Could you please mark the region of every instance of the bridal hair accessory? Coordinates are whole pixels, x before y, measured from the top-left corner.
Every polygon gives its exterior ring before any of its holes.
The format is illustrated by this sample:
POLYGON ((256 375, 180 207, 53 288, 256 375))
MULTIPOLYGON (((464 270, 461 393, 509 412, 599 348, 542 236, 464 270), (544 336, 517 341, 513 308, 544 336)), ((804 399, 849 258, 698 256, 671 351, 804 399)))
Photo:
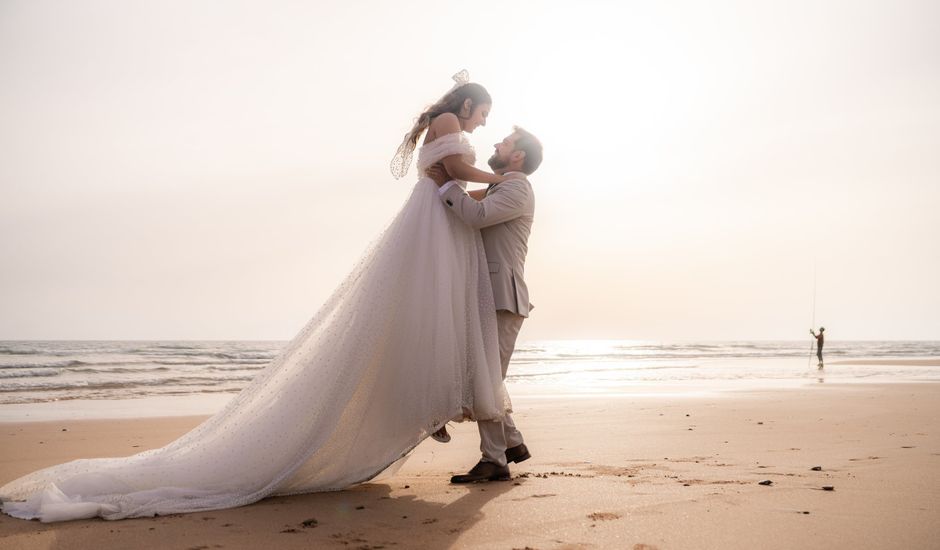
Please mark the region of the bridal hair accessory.
POLYGON ((452 78, 455 82, 454 86, 447 92, 449 93, 453 92, 458 88, 470 82, 469 73, 465 68, 452 76, 452 78))
MULTIPOLYGON (((406 133, 402 142, 398 148, 390 164, 391 173, 395 179, 400 179, 406 175, 410 166, 417 141, 416 136, 413 140, 414 128, 406 133)), ((454 92, 454 91, 470 82, 469 73, 465 68, 452 76, 455 84, 441 99, 454 92)), ((425 130, 426 126, 418 131, 425 130)))

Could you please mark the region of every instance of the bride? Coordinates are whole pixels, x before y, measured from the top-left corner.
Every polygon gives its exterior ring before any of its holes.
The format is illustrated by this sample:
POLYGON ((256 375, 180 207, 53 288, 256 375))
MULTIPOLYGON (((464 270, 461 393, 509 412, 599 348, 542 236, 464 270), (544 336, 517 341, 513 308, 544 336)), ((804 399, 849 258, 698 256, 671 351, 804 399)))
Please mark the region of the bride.
MULTIPOLYGON (((277 357, 219 412, 188 433, 164 447, 121 458, 80 459, 34 472, 1 487, 2 511, 14 517, 51 522, 100 516, 111 519, 208 510, 241 506, 269 496, 341 489, 395 469, 416 445, 450 421, 500 419, 512 408, 502 381, 492 292, 480 234, 448 214, 437 196, 437 184, 422 175, 403 207, 327 301, 277 357)), ((454 76, 457 85, 419 116, 390 165, 397 179, 406 174, 420 135, 427 134, 416 159, 420 173, 440 161, 456 179, 497 184, 504 178, 473 168, 473 150, 465 135, 484 123, 493 102, 483 86, 469 82, 465 71, 454 76)))

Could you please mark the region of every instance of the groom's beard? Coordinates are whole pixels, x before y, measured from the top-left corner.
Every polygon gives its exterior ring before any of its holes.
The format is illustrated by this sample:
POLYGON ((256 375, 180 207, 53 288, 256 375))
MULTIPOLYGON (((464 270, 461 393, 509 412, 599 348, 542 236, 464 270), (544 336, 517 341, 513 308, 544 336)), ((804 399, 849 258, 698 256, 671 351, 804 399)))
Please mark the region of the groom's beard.
POLYGON ((495 154, 488 159, 488 164, 494 171, 499 170, 505 168, 508 164, 508 162, 500 158, 495 154))

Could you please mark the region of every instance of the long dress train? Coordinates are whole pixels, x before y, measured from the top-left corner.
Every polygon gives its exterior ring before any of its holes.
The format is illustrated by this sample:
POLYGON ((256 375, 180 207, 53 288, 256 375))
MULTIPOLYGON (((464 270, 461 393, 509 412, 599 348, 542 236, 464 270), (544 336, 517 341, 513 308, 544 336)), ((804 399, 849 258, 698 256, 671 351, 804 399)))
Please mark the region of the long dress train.
MULTIPOLYGON (((109 519, 238 507, 268 496, 341 489, 373 478, 401 458, 447 420, 501 418, 511 407, 501 376, 492 293, 480 234, 450 215, 440 202, 434 182, 423 176, 398 214, 317 313, 272 362, 218 413, 167 446, 128 457, 77 460, 31 473, 0 488, 4 513, 24 519, 38 518, 45 522, 100 516, 109 519)), ((420 148, 417 167, 421 171, 447 155, 462 154, 472 158, 472 150, 464 134, 450 134, 420 148)))

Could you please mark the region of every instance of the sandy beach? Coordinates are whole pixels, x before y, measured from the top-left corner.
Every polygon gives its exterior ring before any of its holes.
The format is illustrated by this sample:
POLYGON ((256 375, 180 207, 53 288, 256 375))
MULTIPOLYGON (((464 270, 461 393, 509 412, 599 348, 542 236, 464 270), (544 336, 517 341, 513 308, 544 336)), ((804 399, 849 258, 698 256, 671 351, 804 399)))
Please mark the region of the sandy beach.
MULTIPOLYGON (((513 481, 469 486, 450 486, 448 478, 474 464, 478 441, 474 424, 454 425, 452 443, 424 442, 395 477, 340 492, 270 498, 244 508, 122 521, 87 520, 48 525, 0 516, 0 545, 4 548, 261 548, 625 548, 630 549, 735 548, 935 548, 940 536, 937 513, 940 508, 940 385, 924 384, 823 384, 795 389, 758 390, 693 396, 676 395, 569 397, 524 396, 516 400, 517 422, 525 433, 534 458, 513 467, 513 481)), ((37 468, 76 458, 130 454, 167 443, 200 422, 201 417, 0 423, 0 482, 4 483, 37 468)))

